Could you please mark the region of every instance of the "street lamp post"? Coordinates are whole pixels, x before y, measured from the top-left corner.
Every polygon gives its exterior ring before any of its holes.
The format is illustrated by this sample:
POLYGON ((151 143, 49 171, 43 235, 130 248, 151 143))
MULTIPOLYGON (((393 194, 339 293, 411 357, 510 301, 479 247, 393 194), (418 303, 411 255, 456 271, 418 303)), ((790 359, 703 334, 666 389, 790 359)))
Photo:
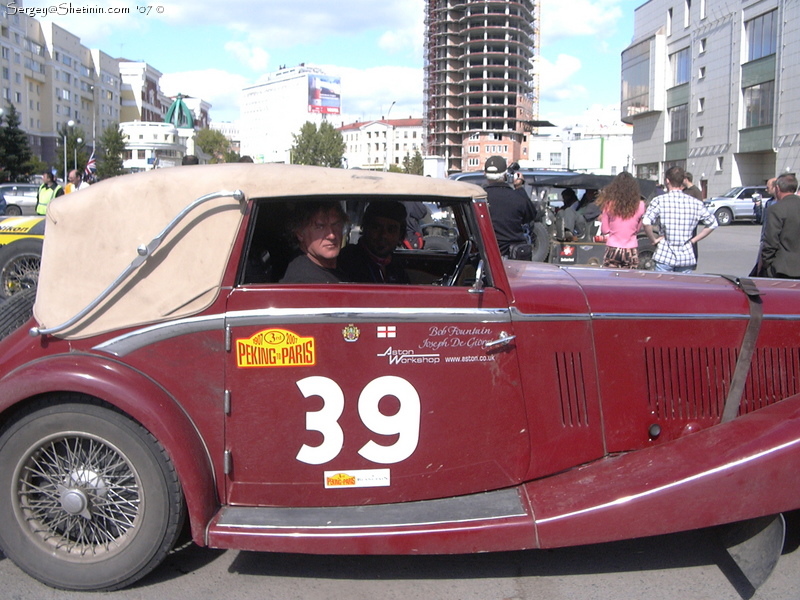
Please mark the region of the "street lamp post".
POLYGON ((72 128, 76 123, 72 120, 67 122, 64 132, 63 140, 64 144, 64 178, 63 180, 66 184, 67 178, 67 172, 68 168, 67 159, 67 140, 68 128, 72 128))
POLYGON ((383 170, 384 172, 388 171, 388 165, 389 143, 388 130, 390 126, 389 121, 389 117, 392 109, 396 102, 397 101, 393 101, 390 106, 387 112, 386 119, 387 129, 386 134, 385 149, 384 166, 383 170))
POLYGON ((74 169, 77 170, 77 146, 81 144, 83 142, 82 138, 78 137, 74 146, 73 151, 74 149, 73 155, 74 153, 73 159, 74 157, 74 169))

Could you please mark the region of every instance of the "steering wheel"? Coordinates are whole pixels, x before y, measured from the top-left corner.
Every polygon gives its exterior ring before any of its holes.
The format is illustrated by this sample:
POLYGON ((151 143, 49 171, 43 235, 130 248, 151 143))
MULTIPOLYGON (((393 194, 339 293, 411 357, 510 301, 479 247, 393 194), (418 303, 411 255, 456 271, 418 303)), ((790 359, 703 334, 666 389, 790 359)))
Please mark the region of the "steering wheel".
POLYGON ((458 280, 467 263, 473 248, 473 243, 471 239, 467 239, 462 245, 457 255, 452 274, 445 277, 444 284, 446 286, 454 286, 458 280))

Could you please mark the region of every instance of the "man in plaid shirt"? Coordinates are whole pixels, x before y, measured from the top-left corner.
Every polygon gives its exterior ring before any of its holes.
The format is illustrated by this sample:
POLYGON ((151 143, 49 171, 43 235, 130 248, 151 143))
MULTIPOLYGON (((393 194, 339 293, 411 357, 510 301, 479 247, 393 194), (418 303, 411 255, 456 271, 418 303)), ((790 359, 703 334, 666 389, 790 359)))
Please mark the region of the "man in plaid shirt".
POLYGON ((656 197, 652 200, 643 217, 643 224, 648 237, 657 248, 654 257, 656 271, 690 273, 696 265, 696 257, 692 245, 711 234, 718 224, 715 218, 702 202, 690 196, 682 191, 685 173, 681 167, 673 166, 665 174, 668 193, 656 197), (653 224, 657 220, 660 224, 660 236, 656 237, 653 231, 653 224), (699 234, 693 235, 699 222, 706 226, 699 234))

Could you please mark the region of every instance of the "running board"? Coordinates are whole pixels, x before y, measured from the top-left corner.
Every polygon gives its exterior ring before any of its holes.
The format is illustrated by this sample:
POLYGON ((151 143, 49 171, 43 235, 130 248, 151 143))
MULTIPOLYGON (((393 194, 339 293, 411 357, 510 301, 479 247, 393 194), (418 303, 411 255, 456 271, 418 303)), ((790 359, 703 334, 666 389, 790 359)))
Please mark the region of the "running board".
POLYGON ((308 508, 223 506, 208 528, 207 542, 210 547, 263 551, 329 554, 426 554, 487 552, 537 547, 533 519, 522 500, 518 489, 514 488, 458 497, 393 504, 308 508))

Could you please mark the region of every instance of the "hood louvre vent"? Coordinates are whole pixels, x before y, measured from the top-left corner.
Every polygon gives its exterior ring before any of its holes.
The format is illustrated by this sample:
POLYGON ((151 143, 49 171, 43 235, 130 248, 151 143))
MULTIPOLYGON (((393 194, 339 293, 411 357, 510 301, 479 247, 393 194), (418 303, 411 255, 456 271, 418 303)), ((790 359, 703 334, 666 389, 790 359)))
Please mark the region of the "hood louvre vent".
POLYGON ((736 351, 731 349, 713 348, 646 348, 645 353, 647 368, 648 401, 650 410, 657 419, 685 421, 717 420, 721 415, 735 365, 736 351))
POLYGON ((584 367, 581 353, 564 352, 555 354, 556 366, 556 372, 559 384, 559 389, 561 401, 562 424, 565 428, 584 427, 589 426, 585 382, 583 377, 584 367))
POLYGON ((800 393, 800 348, 758 348, 755 352, 746 383, 739 414, 746 414, 767 406, 794 395, 800 393))
MULTIPOLYGON (((707 422, 711 425, 720 419, 735 367, 738 350, 726 348, 647 348, 645 352, 648 405, 654 417, 663 420, 707 422)), ((746 414, 775 403, 800 392, 800 348, 757 348, 747 379, 739 414, 746 414)))

